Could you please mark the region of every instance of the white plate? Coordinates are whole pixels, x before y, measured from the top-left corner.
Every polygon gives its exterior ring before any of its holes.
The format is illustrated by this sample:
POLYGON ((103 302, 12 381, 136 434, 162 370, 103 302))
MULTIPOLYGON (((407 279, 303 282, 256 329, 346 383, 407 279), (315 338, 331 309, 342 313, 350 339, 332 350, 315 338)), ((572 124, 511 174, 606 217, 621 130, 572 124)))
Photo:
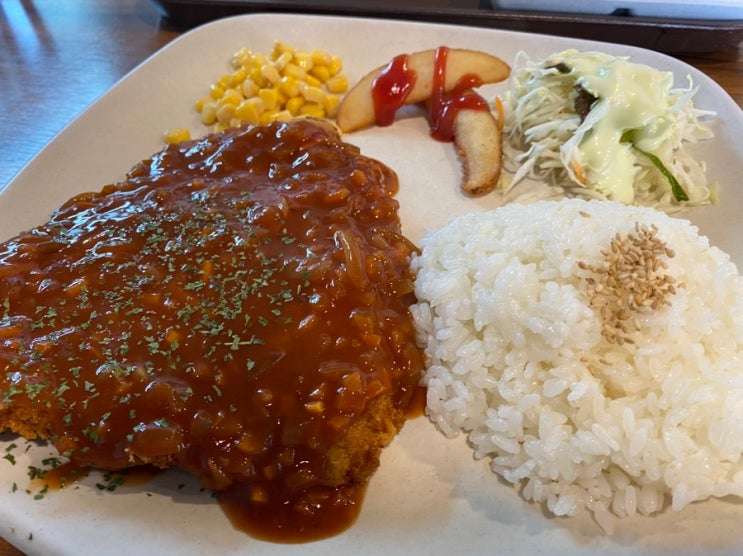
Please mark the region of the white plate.
MULTIPOLYGON (((493 553, 605 554, 654 553, 741 553, 743 546, 739 533, 743 507, 738 500, 710 501, 693 505, 677 515, 668 510, 660 516, 623 521, 612 538, 605 536, 588 516, 557 520, 546 516, 540 507, 523 502, 516 491, 489 473, 486 462, 475 462, 463 440, 446 440, 425 418, 411 421, 384 454, 381 467, 373 479, 358 523, 337 537, 305 545, 276 545, 255 540, 233 529, 214 501, 191 478, 172 471, 146 484, 104 493, 95 488, 96 476, 85 480, 78 487, 50 493, 40 501, 22 491, 30 486, 26 470, 51 451, 35 445, 25 454, 25 442, 7 435, 0 437, 0 452, 16 441, 16 465, 0 459, 0 534, 30 554, 300 554, 410 554, 493 553)), ((53 140, 0 195, 0 239, 5 240, 19 231, 43 222, 55 207, 76 193, 99 189, 105 183, 117 180, 136 162, 161 149, 161 133, 172 126, 191 125, 195 136, 202 133, 192 104, 227 67, 231 53, 242 46, 267 53, 278 38, 300 48, 320 47, 341 56, 352 82, 368 70, 389 60, 394 55, 443 45, 487 50, 510 62, 520 49, 537 58, 565 48, 598 48, 675 72, 680 86, 689 74, 700 87, 696 105, 719 113, 714 125, 716 139, 694 147, 694 153, 708 161, 710 178, 721 183, 721 204, 685 213, 716 244, 743 262, 739 213, 743 195, 738 183, 743 171, 743 113, 718 85, 696 70, 664 55, 629 47, 482 29, 398 22, 285 15, 251 15, 219 21, 187 33, 134 70, 53 140)), ((346 138, 399 172, 402 221, 407 235, 416 241, 426 229, 443 224, 456 214, 496 206, 499 197, 467 198, 459 193, 460 166, 452 146, 431 141, 423 119, 410 117, 388 128, 363 131, 346 138)))

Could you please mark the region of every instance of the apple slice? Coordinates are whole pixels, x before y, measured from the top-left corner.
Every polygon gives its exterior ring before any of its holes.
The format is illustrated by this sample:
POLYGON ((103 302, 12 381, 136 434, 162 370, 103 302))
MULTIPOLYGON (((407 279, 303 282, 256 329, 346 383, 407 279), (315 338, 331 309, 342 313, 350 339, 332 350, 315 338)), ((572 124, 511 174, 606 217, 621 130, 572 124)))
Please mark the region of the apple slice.
MULTIPOLYGON (((504 81, 510 73, 510 67, 498 57, 479 51, 463 49, 449 49, 446 61, 444 90, 451 92, 460 81, 468 76, 476 76, 482 84, 504 81)), ((366 74, 344 97, 339 107, 336 120, 339 128, 344 132, 350 132, 376 124, 376 118, 373 88, 374 80, 389 66, 382 66, 366 74)), ((405 61, 407 69, 415 74, 415 79, 403 104, 416 104, 427 100, 431 97, 433 90, 436 49, 431 49, 407 55, 405 61)))
POLYGON ((463 177, 461 185, 463 192, 469 195, 479 195, 487 193, 493 190, 497 187, 502 169, 501 129, 490 111, 464 109, 458 112, 454 124, 454 141, 463 162, 463 177))

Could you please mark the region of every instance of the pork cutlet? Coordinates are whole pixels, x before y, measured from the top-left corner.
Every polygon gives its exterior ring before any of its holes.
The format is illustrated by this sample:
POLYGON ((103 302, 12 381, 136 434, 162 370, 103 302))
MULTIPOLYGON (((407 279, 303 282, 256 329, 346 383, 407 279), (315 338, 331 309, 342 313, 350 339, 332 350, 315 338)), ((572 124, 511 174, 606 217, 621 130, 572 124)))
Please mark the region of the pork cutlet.
POLYGON ((133 167, 124 181, 72 199, 56 211, 48 222, 0 244, 0 428, 48 441, 75 465, 114 470, 145 464, 163 468, 175 465, 196 475, 205 487, 219 491, 241 490, 239 497, 254 508, 291 508, 286 521, 316 512, 317 501, 364 484, 377 467, 381 450, 401 428, 423 365, 409 311, 413 279, 408 263, 413 247, 401 234, 394 172, 340 139, 334 128, 316 121, 302 120, 230 130, 168 148, 133 167))

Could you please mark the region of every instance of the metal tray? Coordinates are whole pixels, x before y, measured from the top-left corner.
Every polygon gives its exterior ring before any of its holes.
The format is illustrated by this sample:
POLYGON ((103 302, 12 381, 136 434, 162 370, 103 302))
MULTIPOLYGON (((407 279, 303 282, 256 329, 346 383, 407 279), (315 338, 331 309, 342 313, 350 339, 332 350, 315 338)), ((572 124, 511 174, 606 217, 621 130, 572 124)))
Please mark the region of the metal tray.
POLYGON ((263 1, 241 0, 152 0, 169 24, 180 27, 191 27, 223 17, 254 12, 295 13, 409 20, 493 28, 627 44, 670 54, 687 54, 719 51, 739 45, 743 39, 743 20, 701 20, 637 17, 621 11, 608 15, 586 15, 546 12, 503 10, 493 9, 489 1, 467 0, 463 1, 447 0, 364 0, 351 3, 346 0, 285 0, 263 1))

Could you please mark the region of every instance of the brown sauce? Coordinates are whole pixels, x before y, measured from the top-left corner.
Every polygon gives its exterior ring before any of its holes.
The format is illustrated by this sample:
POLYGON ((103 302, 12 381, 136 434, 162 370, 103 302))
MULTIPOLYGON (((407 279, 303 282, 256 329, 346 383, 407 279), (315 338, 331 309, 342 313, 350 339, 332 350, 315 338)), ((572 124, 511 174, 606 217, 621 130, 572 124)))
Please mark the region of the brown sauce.
POLYGON ((25 435, 47 438, 76 466, 115 470, 146 464, 159 467, 178 466, 198 476, 203 486, 224 493, 219 501, 238 526, 264 538, 294 542, 327 536, 346 528, 357 516, 365 482, 378 463, 379 452, 401 425, 416 393, 422 362, 409 312, 413 279, 407 263, 414 247, 401 236, 394 173, 314 122, 299 122, 236 130, 172 147, 134 167, 124 182, 70 200, 46 223, 0 245, 0 424, 25 435), (362 432, 363 442, 354 443, 348 431, 362 432))
MULTIPOLYGON (((37 477, 32 478, 32 489, 54 491, 63 489, 79 483, 90 475, 91 469, 87 467, 81 467, 71 462, 66 462, 56 466, 39 470, 37 477)), ((96 484, 99 490, 115 491, 120 485, 129 487, 142 485, 148 483, 163 471, 150 466, 137 466, 116 471, 104 473, 96 484)))
POLYGON ((52 468, 39 470, 39 476, 33 477, 31 483, 31 488, 35 490, 49 490, 54 491, 63 489, 78 483, 89 475, 89 469, 80 467, 69 462, 67 462, 52 468))
POLYGON ((415 391, 406 412, 406 418, 411 419, 416 418, 424 415, 426 404, 426 397, 427 391, 425 387, 419 386, 415 391))
MULTIPOLYGON (((234 527, 262 540, 281 543, 299 543, 318 540, 332 536, 352 525, 358 517, 366 490, 366 483, 342 487, 317 487, 306 492, 292 504, 277 505, 266 511, 263 503, 251 501, 252 491, 248 485, 239 485, 219 495, 218 502, 234 527)), ((280 499, 280 492, 267 491, 266 496, 280 499)))

